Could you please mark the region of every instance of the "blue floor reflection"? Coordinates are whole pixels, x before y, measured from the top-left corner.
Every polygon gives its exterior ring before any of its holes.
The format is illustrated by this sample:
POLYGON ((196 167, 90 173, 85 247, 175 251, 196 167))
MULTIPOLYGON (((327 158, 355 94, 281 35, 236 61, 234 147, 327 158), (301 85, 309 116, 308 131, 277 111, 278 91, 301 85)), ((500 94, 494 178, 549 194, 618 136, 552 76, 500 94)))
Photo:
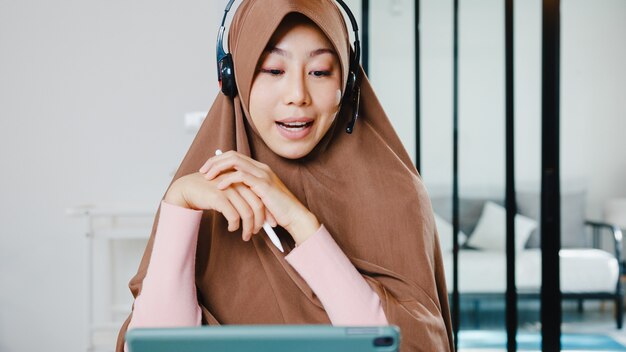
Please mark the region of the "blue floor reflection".
MULTIPOLYGON (((589 351, 626 351, 626 347, 608 336, 600 334, 562 334, 561 341, 563 350, 580 351, 584 350, 589 351)), ((470 330, 460 331, 459 340, 459 348, 484 349, 506 349, 506 333, 503 331, 470 330)), ((538 333, 518 333, 517 337, 518 351, 536 351, 541 350, 541 335, 538 333)))

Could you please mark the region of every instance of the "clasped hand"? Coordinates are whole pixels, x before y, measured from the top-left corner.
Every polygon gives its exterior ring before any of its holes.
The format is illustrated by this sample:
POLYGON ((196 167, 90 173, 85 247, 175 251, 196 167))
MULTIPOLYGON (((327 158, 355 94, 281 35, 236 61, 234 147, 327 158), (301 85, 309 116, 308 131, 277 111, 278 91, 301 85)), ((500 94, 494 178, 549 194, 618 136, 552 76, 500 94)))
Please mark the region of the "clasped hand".
POLYGON ((242 225, 242 237, 244 241, 249 241, 253 234, 259 233, 265 221, 273 227, 280 225, 289 232, 298 245, 316 232, 320 225, 316 218, 289 190, 273 171, 266 165, 235 151, 229 151, 208 159, 198 172, 179 178, 172 186, 166 195, 165 201, 193 209, 213 209, 223 214, 229 223, 228 231, 238 230, 240 221, 242 225))

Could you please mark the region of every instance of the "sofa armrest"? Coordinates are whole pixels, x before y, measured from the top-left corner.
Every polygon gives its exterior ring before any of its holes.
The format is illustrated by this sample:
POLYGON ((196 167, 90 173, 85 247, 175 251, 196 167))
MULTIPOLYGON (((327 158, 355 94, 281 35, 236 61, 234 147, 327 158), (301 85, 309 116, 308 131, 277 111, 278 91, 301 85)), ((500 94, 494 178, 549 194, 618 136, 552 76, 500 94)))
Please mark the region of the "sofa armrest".
POLYGON ((610 231, 614 244, 615 254, 616 260, 617 258, 621 270, 621 263, 623 262, 622 253, 622 242, 623 236, 621 228, 617 225, 599 221, 585 220, 585 225, 591 226, 593 230, 593 241, 595 249, 600 247, 600 233, 607 233, 599 230, 605 229, 610 231))

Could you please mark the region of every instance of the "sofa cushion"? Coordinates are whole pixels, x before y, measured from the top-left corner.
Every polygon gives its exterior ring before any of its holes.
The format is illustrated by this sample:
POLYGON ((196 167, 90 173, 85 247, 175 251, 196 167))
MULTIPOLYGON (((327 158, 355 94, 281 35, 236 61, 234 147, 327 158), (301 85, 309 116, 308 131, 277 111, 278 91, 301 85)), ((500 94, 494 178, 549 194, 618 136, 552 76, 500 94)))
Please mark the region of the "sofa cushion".
MULTIPOLYGON (((607 252, 595 249, 561 249, 560 254, 560 284, 562 292, 569 293, 579 293, 600 292, 615 293, 616 284, 619 279, 619 269, 617 261, 614 256, 607 252)), ((461 294, 468 293, 504 293, 506 289, 506 254, 502 252, 473 250, 460 250, 459 255, 459 290, 461 294)), ((541 251, 537 249, 528 249, 516 254, 516 287, 521 292, 539 292, 541 287, 541 251)), ((449 292, 452 291, 453 278, 452 273, 453 266, 451 253, 445 252, 443 256, 445 273, 449 292)))
MULTIPOLYGON (((564 248, 579 248, 588 246, 588 240, 585 234, 585 202, 586 192, 583 190, 574 190, 561 193, 561 246, 564 248)), ((540 215, 540 194, 537 192, 517 192, 516 196, 518 209, 519 213, 535 220, 539 223, 540 215)), ((528 241, 526 248, 539 248, 541 235, 539 224, 536 229, 531 235, 528 241)))
MULTIPOLYGON (((501 206, 490 201, 486 202, 481 216, 474 232, 467 242, 469 246, 487 250, 500 251, 504 252, 506 248, 506 209, 501 206)), ((531 233, 537 226, 537 222, 532 219, 516 213, 515 220, 515 245, 516 251, 520 251, 524 249, 526 243, 531 233)))
MULTIPOLYGON (((460 230, 468 236, 472 233, 476 227, 486 201, 492 199, 476 197, 464 197, 459 199, 459 220, 460 230)), ((452 196, 439 196, 437 197, 432 197, 431 201, 434 212, 440 215, 442 219, 452 224, 452 196)), ((491 200, 497 204, 503 205, 504 203, 500 200, 491 200)))
MULTIPOLYGON (((453 248, 453 229, 452 224, 446 221, 442 218, 436 213, 434 213, 435 220, 439 237, 441 249, 443 251, 451 251, 453 248)), ((458 240, 459 246, 463 246, 467 239, 466 234, 461 231, 459 233, 458 240)))

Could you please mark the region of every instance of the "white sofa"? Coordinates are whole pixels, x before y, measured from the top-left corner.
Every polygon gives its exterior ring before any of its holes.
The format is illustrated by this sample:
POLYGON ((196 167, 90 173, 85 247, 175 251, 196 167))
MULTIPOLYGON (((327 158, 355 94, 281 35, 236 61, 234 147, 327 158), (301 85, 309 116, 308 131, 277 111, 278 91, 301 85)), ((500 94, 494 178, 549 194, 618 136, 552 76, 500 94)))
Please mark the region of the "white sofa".
MULTIPOLYGON (((614 293, 616 289, 616 284, 619 277, 618 273, 619 267, 616 259, 612 254, 602 250, 591 249, 561 249, 560 254, 561 292, 566 293, 614 293)), ((504 252, 462 249, 459 252, 459 292, 476 294, 485 293, 504 293, 506 289, 506 257, 504 252)), ((541 284, 541 253, 539 249, 527 249, 516 253, 516 286, 519 292, 539 292, 541 284)), ((452 254, 450 249, 444 253, 444 262, 447 284, 451 291, 452 285, 452 254)))
MULTIPOLYGON (((585 191, 562 194, 562 232, 560 257, 561 289, 564 299, 576 299, 581 302, 586 299, 610 299, 616 302, 616 326, 621 330, 623 323, 623 308, 624 292, 620 282, 621 248, 621 232, 618 226, 598 222, 584 221, 585 191), (613 252, 591 247, 593 243, 599 247, 601 235, 611 240, 613 252)), ((506 288, 506 257, 504 248, 506 216, 502 200, 477 197, 461 197, 460 202, 460 217, 459 292, 462 298, 471 300, 490 299, 504 295, 506 288)), ((519 298, 538 299, 541 285, 541 267, 540 234, 538 228, 539 194, 535 192, 517 192, 518 214, 515 221, 516 233, 516 285, 519 298)), ((452 252, 451 197, 431 197, 443 253, 448 291, 452 293, 452 252)))

